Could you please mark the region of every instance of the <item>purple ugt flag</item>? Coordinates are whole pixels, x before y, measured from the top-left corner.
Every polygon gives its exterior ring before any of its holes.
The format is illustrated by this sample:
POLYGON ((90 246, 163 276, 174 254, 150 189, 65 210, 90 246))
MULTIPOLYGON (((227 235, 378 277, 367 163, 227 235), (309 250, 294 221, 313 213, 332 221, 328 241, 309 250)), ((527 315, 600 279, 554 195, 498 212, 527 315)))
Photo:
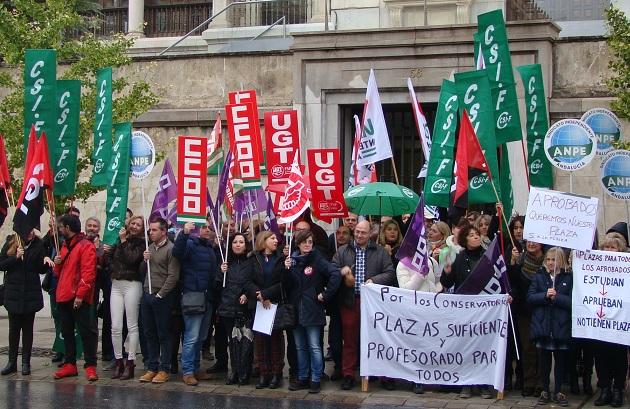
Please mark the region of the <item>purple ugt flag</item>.
POLYGON ((215 221, 219 220, 218 212, 223 205, 224 204, 227 186, 229 175, 229 170, 231 165, 232 157, 232 153, 230 149, 227 154, 222 168, 221 170, 218 188, 216 202, 213 210, 212 215, 215 221))
POLYGON ((496 236, 483 255, 478 263, 468 277, 457 289, 456 294, 467 294, 471 295, 508 293, 510 289, 509 283, 507 277, 507 268, 503 257, 501 253, 500 244, 496 236))
POLYGON ((415 272, 426 276, 429 271, 426 235, 424 219, 424 198, 422 194, 410 226, 396 255, 400 262, 415 272))
POLYGON ((173 202, 177 199, 177 190, 176 179, 169 159, 166 159, 162 173, 158 183, 157 193, 154 199, 149 219, 150 220, 160 217, 172 222, 176 225, 176 210, 171 208, 175 207, 173 202))

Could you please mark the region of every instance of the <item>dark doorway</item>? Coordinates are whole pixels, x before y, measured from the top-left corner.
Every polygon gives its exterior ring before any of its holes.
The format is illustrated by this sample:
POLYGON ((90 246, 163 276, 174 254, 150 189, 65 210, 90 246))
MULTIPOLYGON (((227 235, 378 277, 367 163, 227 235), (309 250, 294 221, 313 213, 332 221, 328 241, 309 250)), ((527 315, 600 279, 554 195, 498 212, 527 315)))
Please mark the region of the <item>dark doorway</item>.
MULTIPOLYGON (((399 180, 400 184, 411 188, 417 193, 421 192, 423 185, 423 180, 416 178, 425 160, 423 154, 410 102, 406 104, 389 104, 383 105, 383 109, 387 126, 399 180)), ((351 161, 351 151, 354 134, 354 123, 353 116, 358 115, 360 119, 363 113, 363 105, 341 105, 340 110, 340 144, 342 155, 342 163, 346 164, 344 177, 344 181, 348 180, 349 175, 347 170, 351 161)), ((391 159, 376 163, 378 181, 384 181, 395 182, 391 159)), ((421 105, 428 122, 429 130, 433 129, 437 107, 437 103, 426 103, 421 105)))

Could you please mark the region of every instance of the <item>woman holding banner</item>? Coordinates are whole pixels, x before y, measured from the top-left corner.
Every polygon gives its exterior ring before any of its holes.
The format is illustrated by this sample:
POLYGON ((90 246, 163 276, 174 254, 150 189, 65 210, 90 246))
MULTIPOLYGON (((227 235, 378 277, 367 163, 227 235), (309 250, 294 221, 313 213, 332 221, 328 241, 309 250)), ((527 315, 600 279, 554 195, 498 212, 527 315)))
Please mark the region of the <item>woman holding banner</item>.
POLYGON ((519 348, 521 359, 522 395, 526 397, 534 395, 537 382, 537 373, 538 361, 536 348, 530 337, 530 328, 532 317, 532 307, 527 301, 527 294, 532 281, 544 263, 544 253, 542 244, 528 240, 524 246, 525 251, 521 253, 517 247, 511 249, 511 254, 508 263, 508 276, 512 291, 511 294, 513 298, 512 308, 515 324, 518 329, 519 341, 519 348))
POLYGON ((324 366, 320 335, 323 327, 326 323, 324 305, 333 299, 341 281, 341 276, 338 268, 324 258, 313 246, 313 235, 311 231, 302 230, 295 233, 294 240, 298 250, 285 260, 286 273, 283 278, 282 284, 288 294, 297 314, 297 323, 293 330, 297 352, 298 362, 298 376, 296 382, 291 383, 289 390, 309 389, 309 393, 320 393, 320 381, 324 366), (308 377, 310 369, 310 384, 308 377))
MULTIPOLYGON (((595 340, 592 340, 593 346, 596 372, 598 377, 598 385, 600 388, 600 396, 595 400, 594 405, 599 406, 611 405, 613 407, 622 407, 623 403, 626 375, 628 371, 628 347, 624 345, 595 340)), ((625 243, 619 238, 611 237, 603 240, 601 244, 601 250, 606 251, 623 252, 626 247, 625 243)))
POLYGON ((560 390, 565 377, 567 354, 571 337, 571 312, 573 279, 571 274, 567 272, 566 254, 560 247, 554 247, 546 251, 544 262, 544 267, 539 270, 533 279, 528 291, 527 302, 533 308, 530 332, 531 338, 535 341, 539 354, 540 363, 539 372, 543 389, 538 401, 539 404, 548 404, 550 400, 550 376, 552 364, 552 354, 554 363, 554 392, 553 399, 555 403, 561 406, 568 406, 568 401, 566 397, 560 390))

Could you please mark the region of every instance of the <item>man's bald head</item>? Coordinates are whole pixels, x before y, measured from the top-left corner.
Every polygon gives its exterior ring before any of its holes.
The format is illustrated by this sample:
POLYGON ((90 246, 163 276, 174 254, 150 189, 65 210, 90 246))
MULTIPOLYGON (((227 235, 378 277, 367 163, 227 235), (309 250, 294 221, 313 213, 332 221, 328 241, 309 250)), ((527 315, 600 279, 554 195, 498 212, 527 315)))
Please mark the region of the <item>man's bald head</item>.
POLYGON ((355 226, 354 233, 355 243, 360 247, 364 247, 368 243, 370 236, 371 227, 369 221, 365 220, 360 222, 355 226))

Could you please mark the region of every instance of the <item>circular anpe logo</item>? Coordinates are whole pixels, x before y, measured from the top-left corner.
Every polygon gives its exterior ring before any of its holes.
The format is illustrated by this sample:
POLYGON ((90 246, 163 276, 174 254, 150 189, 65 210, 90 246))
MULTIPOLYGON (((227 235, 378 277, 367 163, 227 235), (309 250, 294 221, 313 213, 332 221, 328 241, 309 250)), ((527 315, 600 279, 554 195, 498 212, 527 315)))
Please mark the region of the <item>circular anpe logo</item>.
POLYGON ((620 140, 621 130, 621 124, 616 115, 607 109, 599 108, 589 110, 582 115, 581 120, 591 127, 597 139, 597 155, 604 155, 614 149, 611 143, 620 140))
POLYGON ((130 157, 132 177, 141 180, 147 177, 151 172, 155 164, 155 148, 150 136, 141 131, 134 131, 132 135, 131 144, 131 153, 130 157))
POLYGON ((616 199, 625 200, 630 200, 630 151, 626 150, 613 150, 606 155, 603 160, 600 167, 600 180, 605 192, 616 199))
POLYGON ((592 130, 587 124, 580 120, 574 119, 565 119, 559 121, 549 128, 544 141, 544 149, 547 157, 552 164, 558 168, 567 171, 574 171, 582 168, 588 164, 592 160, 595 155, 596 149, 596 137, 592 130))

